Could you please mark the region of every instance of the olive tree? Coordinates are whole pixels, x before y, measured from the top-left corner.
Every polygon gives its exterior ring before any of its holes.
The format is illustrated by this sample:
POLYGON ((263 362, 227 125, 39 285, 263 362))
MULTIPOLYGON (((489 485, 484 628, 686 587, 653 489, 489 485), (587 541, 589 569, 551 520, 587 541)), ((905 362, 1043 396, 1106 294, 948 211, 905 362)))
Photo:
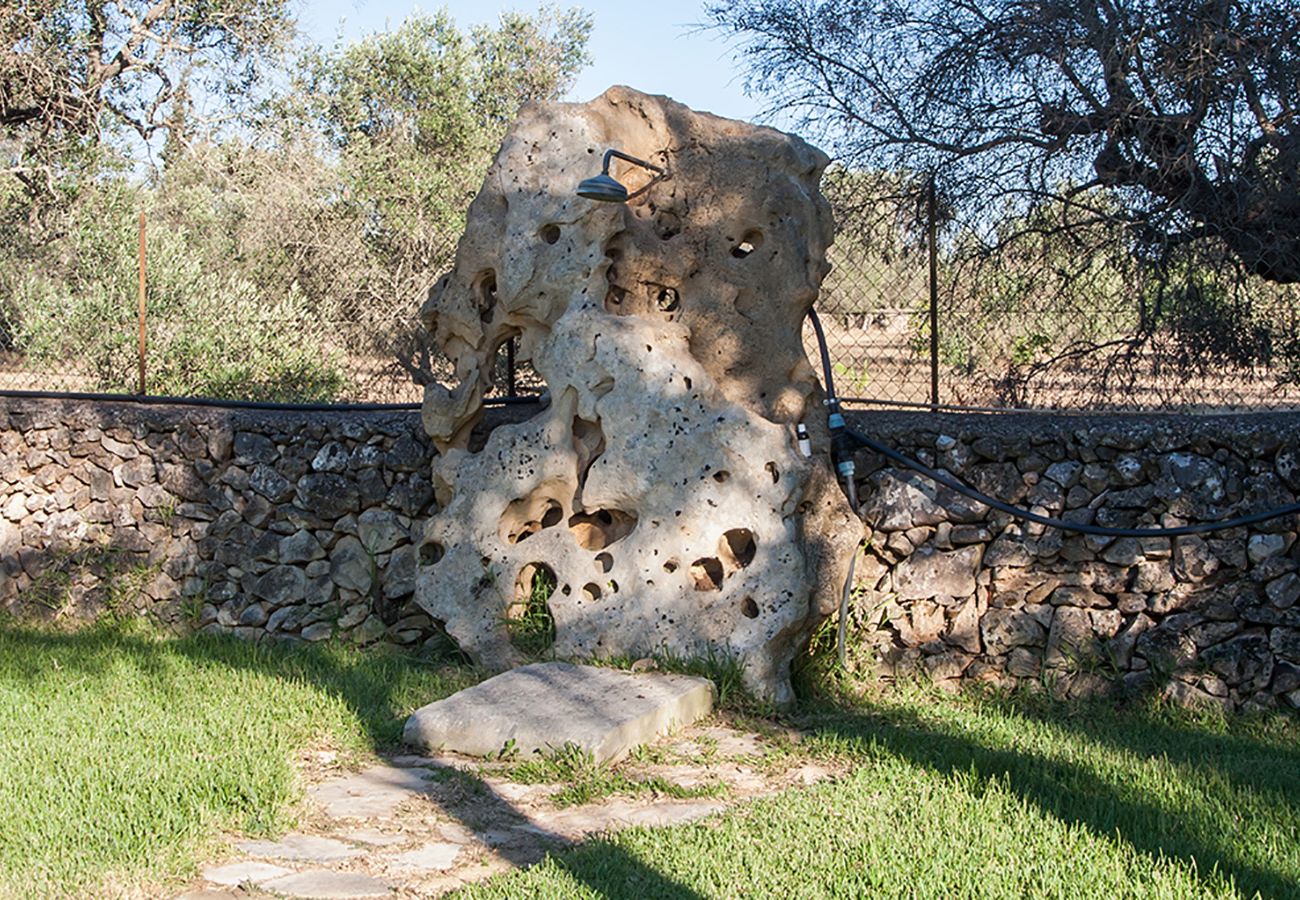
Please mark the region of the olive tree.
POLYGON ((124 130, 148 143, 163 134, 183 140, 196 123, 195 98, 214 109, 212 116, 226 116, 246 105, 266 61, 282 49, 294 29, 288 0, 225 0, 203 3, 154 0, 18 0, 0 5, 0 173, 17 178, 33 196, 53 194, 61 177, 83 154, 115 131, 124 130))
MULTIPOLYGON (((420 334, 414 314, 428 287, 449 266, 467 209, 510 122, 525 102, 559 99, 587 60, 585 46, 592 22, 586 12, 543 8, 533 14, 505 13, 494 26, 458 27, 445 10, 431 15, 415 13, 394 30, 370 35, 357 42, 311 53, 303 60, 299 88, 285 104, 324 136, 337 159, 341 204, 352 213, 366 249, 365 257, 353 261, 356 291, 342 300, 344 315, 360 334, 387 340, 397 333, 407 337, 399 353, 409 362, 420 334)), ((429 379, 427 346, 421 364, 409 368, 412 376, 429 379)))
POLYGON ((914 0, 741 0, 709 6, 714 22, 736 33, 753 68, 750 84, 832 135, 842 158, 853 163, 944 172, 952 179, 983 180, 980 198, 993 191, 1084 200, 1093 188, 1107 188, 1125 201, 1116 214, 1137 225, 1139 238, 1162 245, 1209 237, 1221 240, 1251 273, 1278 282, 1300 282, 1300 19, 1291 3, 1271 0, 914 0))
POLYGON ((1135 341, 1171 329, 1197 343, 1192 362, 1225 358, 1240 364, 1300 363, 1300 344, 1294 332, 1295 292, 1280 286, 1300 283, 1300 20, 1289 0, 714 0, 706 8, 714 26, 731 34, 748 65, 747 87, 771 100, 773 109, 822 138, 845 166, 913 175, 903 203, 913 205, 933 173, 947 221, 948 251, 965 262, 1002 264, 1011 252, 1025 265, 1024 243, 1051 240, 1059 252, 1038 266, 1046 298, 1071 281, 1073 271, 1103 268, 1120 273, 1138 322, 1135 341))

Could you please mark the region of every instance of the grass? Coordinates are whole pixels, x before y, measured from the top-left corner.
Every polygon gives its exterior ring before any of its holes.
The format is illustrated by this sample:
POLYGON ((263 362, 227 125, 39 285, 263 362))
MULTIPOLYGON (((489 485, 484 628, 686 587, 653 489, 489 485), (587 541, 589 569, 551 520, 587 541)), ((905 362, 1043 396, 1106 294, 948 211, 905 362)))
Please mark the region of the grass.
POLYGON ((178 640, 119 625, 69 633, 4 625, 0 635, 0 896, 100 895, 113 892, 105 885, 138 884, 187 876, 223 829, 268 836, 290 827, 299 793, 294 776, 294 758, 306 748, 326 746, 358 756, 398 742, 403 718, 413 708, 473 682, 471 671, 442 669, 387 654, 338 648, 273 646, 198 635, 178 640))
POLYGON ((1101 705, 1061 705, 1030 696, 953 698, 915 689, 882 699, 820 702, 805 709, 796 722, 810 733, 797 750, 812 760, 836 760, 851 772, 840 781, 767 798, 698 824, 670 830, 632 829, 548 858, 541 866, 495 879, 457 895, 464 900, 513 897, 655 897, 676 898, 789 895, 803 897, 1300 897, 1300 723, 1287 719, 1221 720, 1194 717, 1158 706, 1120 710, 1101 705))
MULTIPOLYGON (((1293 717, 1218 719, 1151 705, 1058 704, 1035 694, 957 696, 908 687, 880 697, 838 693, 809 700, 780 723, 802 729, 804 740, 780 745, 781 765, 811 763, 848 774, 833 782, 783 792, 688 827, 623 831, 549 857, 542 865, 463 890, 461 897, 713 897, 789 895, 803 897, 1300 897, 1300 722, 1293 717)), ((307 748, 330 747, 359 758, 396 742, 405 713, 478 677, 472 670, 440 668, 384 653, 320 647, 287 648, 196 636, 176 641, 121 626, 73 633, 0 626, 0 896, 111 895, 113 886, 171 885, 188 876, 225 830, 272 836, 291 826, 297 798, 292 762, 307 748)), ((675 795, 684 789, 592 764, 584 753, 563 750, 544 759, 510 763, 515 780, 567 783, 560 805, 614 793, 675 795)), ((728 671, 716 661, 700 667, 721 679, 728 671)), ((653 747, 637 759, 654 762, 653 747)))
POLYGON ((659 776, 632 777, 614 768, 596 763, 592 754, 572 744, 566 744, 548 755, 519 762, 502 771, 494 772, 522 784, 564 784, 565 788, 550 797, 551 803, 560 808, 588 803, 612 795, 636 796, 648 795, 678 799, 724 796, 727 786, 722 783, 685 787, 671 782, 659 776))
POLYGON ((528 578, 527 596, 511 609, 505 620, 506 629, 510 642, 526 656, 538 659, 547 656, 555 641, 555 623, 549 608, 549 600, 556 587, 556 576, 547 566, 539 565, 534 568, 528 578))
MULTIPOLYGON (((664 649, 649 657, 654 663, 653 670, 695 676, 709 679, 715 685, 717 706, 735 712, 749 715, 764 716, 774 712, 772 705, 753 696, 743 685, 743 666, 740 660, 732 656, 711 652, 703 657, 687 657, 664 649)), ((610 656, 593 660, 592 664, 631 671, 640 660, 631 656, 610 656)))

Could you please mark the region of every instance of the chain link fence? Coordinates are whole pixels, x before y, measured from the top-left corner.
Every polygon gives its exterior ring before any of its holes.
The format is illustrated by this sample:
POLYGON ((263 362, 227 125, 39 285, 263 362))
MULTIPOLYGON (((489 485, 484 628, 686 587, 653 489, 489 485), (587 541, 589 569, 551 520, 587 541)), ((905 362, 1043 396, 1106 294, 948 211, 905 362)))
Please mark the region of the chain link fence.
POLYGON ((1002 211, 977 210, 960 222, 945 218, 942 199, 892 197, 877 184, 864 191, 861 180, 831 174, 823 186, 837 214, 837 239, 829 254, 833 268, 818 299, 840 394, 866 404, 944 406, 967 408, 1211 412, 1300 408, 1300 286, 1224 277, 1222 271, 1166 271, 1162 281, 1149 262, 1131 254, 1123 234, 1066 220, 1015 220, 1002 211))
MULTIPOLYGON (((424 379, 452 380, 452 364, 431 345, 417 317, 428 286, 451 265, 464 214, 410 246, 376 249, 363 228, 330 202, 289 202, 241 220, 236 241, 185 206, 152 199, 144 224, 143 259, 147 285, 143 317, 138 302, 141 250, 138 211, 119 204, 89 213, 97 228, 72 229, 29 255, 11 254, 0 271, 0 391, 145 393, 218 399, 335 403, 419 403, 424 379)), ((840 229, 819 304, 841 395, 863 404, 1087 410, 1213 411, 1300 408, 1300 292, 1293 286, 1248 283, 1248 295, 1154 298, 1111 254, 1042 239, 999 257, 963 252, 962 237, 980 232, 971 223, 937 222, 933 202, 899 215, 897 205, 854 206, 861 188, 830 175, 825 183, 840 229)), ((530 393, 542 388, 533 372, 515 362, 510 344, 500 351, 493 393, 530 393)), ((810 359, 817 359, 811 329, 805 330, 810 359)))

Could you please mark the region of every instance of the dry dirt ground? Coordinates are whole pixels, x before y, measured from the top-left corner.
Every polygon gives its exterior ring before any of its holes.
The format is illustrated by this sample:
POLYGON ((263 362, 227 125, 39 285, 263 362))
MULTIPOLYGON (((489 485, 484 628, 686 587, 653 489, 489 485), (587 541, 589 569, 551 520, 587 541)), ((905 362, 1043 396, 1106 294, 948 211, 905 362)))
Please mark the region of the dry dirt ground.
POLYGON ((436 897, 461 886, 540 861, 547 852, 630 826, 666 827, 703 818, 756 797, 837 776, 832 768, 810 763, 793 749, 801 735, 772 729, 763 733, 716 719, 678 731, 599 773, 607 785, 618 775, 636 783, 656 779, 701 796, 673 797, 670 790, 641 789, 602 796, 581 805, 564 805, 566 783, 525 783, 518 760, 486 760, 453 755, 384 757, 355 770, 330 751, 314 751, 299 760, 307 797, 298 830, 275 841, 255 841, 230 835, 228 854, 201 867, 201 875, 176 900, 248 900, 267 897, 340 898, 382 897, 397 898, 436 897))

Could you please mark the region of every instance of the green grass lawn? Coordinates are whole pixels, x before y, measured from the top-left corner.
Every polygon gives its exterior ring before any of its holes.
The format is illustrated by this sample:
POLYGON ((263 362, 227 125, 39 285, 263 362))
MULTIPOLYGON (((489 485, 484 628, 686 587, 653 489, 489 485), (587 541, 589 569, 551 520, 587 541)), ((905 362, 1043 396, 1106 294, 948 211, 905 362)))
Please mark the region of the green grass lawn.
POLYGON ((165 638, 134 629, 102 627, 73 634, 0 626, 0 897, 96 895, 116 888, 187 876, 223 829, 268 836, 290 827, 297 799, 292 768, 297 753, 322 746, 360 754, 397 743, 404 717, 412 709, 475 681, 473 672, 420 665, 390 654, 315 647, 289 648, 209 637, 165 638))
POLYGON ((1213 720, 1161 708, 1118 711, 1102 705, 1068 706, 1030 696, 1006 698, 947 697, 919 689, 869 701, 821 703, 794 718, 813 734, 793 752, 849 766, 843 780, 766 799, 703 823, 668 831, 633 829, 549 859, 542 865, 460 893, 457 898, 572 897, 1160 897, 1300 897, 1300 724, 1292 719, 1213 720))
MULTIPOLYGON (((1154 707, 1065 706, 1032 696, 951 698, 918 689, 867 699, 812 700, 787 721, 810 734, 788 753, 848 772, 836 781, 771 797, 692 826, 668 830, 634 829, 552 857, 541 865, 462 892, 464 897, 729 897, 908 896, 927 897, 1300 896, 1300 723, 1294 718, 1215 720, 1154 707)), ((293 759, 305 748, 327 746, 359 754, 394 744, 407 711, 476 679, 473 671, 433 667, 390 655, 311 647, 296 649, 195 637, 179 640, 105 628, 73 634, 0 626, 0 895, 98 893, 107 885, 177 884, 227 829, 273 835, 291 825, 294 809, 293 759)))

